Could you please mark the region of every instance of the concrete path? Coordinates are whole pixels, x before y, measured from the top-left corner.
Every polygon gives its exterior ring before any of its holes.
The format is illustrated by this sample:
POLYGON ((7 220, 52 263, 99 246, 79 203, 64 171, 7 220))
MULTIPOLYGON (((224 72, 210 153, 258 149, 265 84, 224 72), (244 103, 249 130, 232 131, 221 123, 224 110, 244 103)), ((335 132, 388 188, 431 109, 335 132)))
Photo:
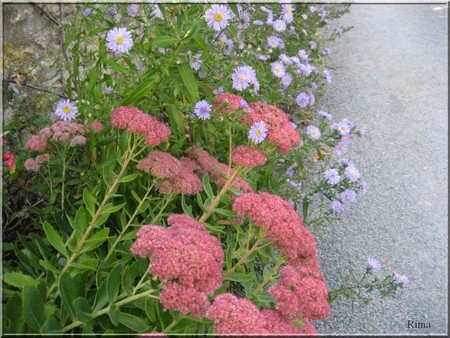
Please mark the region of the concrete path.
POLYGON ((340 19, 342 24, 355 27, 332 44, 331 64, 333 80, 322 106, 338 118, 348 117, 367 130, 367 138, 354 144, 350 155, 363 172, 364 179, 368 182, 368 194, 348 210, 342 224, 314 230, 319 246, 322 269, 327 277, 330 288, 336 287, 339 280, 338 273, 358 264, 361 270, 367 256, 387 259, 394 270, 409 276, 411 284, 397 300, 377 299, 369 305, 357 304, 352 311, 351 304, 341 301, 333 304, 331 317, 317 326, 320 333, 401 334, 447 334, 448 295, 447 290, 448 218, 448 118, 447 9, 442 5, 353 5, 351 13, 340 19), (410 329, 407 324, 408 320, 430 324, 431 329, 410 329))

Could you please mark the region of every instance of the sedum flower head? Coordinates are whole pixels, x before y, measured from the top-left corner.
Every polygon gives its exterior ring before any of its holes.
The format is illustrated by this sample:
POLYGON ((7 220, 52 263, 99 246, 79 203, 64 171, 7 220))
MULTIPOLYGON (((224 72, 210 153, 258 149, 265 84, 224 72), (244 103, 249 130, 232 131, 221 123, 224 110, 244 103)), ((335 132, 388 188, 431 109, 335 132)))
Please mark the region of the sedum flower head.
POLYGON ((232 151, 232 162, 237 165, 242 166, 249 169, 259 166, 264 165, 267 159, 262 151, 257 148, 244 145, 241 145, 232 151))

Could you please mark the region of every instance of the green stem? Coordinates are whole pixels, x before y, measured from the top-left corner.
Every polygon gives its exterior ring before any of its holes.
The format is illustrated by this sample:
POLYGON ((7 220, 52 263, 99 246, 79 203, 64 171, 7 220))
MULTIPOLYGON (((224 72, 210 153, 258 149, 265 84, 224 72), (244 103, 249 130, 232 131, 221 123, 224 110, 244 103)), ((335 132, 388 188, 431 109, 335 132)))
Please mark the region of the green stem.
POLYGON ((147 190, 144 196, 138 205, 133 214, 127 223, 124 227, 119 235, 112 245, 108 252, 108 253, 104 260, 103 260, 101 265, 105 265, 108 261, 113 253, 116 246, 117 246, 121 239, 125 234, 128 229, 131 225, 138 213, 139 213, 140 209, 146 200, 150 193, 153 187, 152 183, 147 190))
POLYGON ((66 153, 64 150, 63 159, 63 165, 62 178, 62 182, 61 199, 61 209, 64 210, 65 192, 65 182, 66 168, 66 164, 65 157, 66 153))
MULTIPOLYGON (((150 289, 150 290, 145 291, 136 295, 130 296, 120 301, 115 304, 116 307, 119 308, 122 306, 134 301, 147 296, 150 297, 158 299, 160 298, 157 296, 152 295, 152 294, 155 290, 150 289)), ((63 328, 63 332, 66 332, 71 330, 83 324, 84 323, 80 321, 76 321, 68 325, 63 328)), ((109 306, 96 312, 91 315, 92 319, 96 318, 109 312, 111 305, 109 306)))
MULTIPOLYGON (((248 298, 250 299, 263 289, 265 285, 271 281, 273 279, 274 273, 267 275, 266 277, 255 289, 250 295, 248 298)), ((282 258, 279 258, 276 263, 273 270, 274 270, 275 273, 284 261, 282 258)))
POLYGON ((156 222, 163 212, 168 205, 171 201, 173 196, 173 194, 168 194, 170 195, 166 195, 163 200, 166 200, 164 204, 160 209, 159 213, 151 220, 150 224, 154 224, 154 222, 156 222), (167 196, 169 197, 166 197, 167 196))
POLYGON ((182 318, 180 315, 179 317, 177 317, 174 321, 173 319, 172 323, 163 330, 165 333, 169 332, 175 325, 179 323, 182 318))

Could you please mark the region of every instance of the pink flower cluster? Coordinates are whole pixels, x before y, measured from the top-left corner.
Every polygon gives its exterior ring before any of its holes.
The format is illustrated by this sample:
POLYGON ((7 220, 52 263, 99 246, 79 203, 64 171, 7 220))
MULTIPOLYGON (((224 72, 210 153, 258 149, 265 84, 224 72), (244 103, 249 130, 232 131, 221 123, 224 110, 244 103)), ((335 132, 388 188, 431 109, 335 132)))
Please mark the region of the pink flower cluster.
POLYGON ((40 169, 42 164, 49 161, 50 157, 49 154, 43 154, 39 155, 35 158, 29 158, 24 162, 24 166, 27 171, 31 171, 36 172, 40 169))
POLYGON ((166 152, 156 150, 149 153, 147 157, 139 161, 137 168, 138 169, 148 173, 160 179, 164 180, 158 184, 158 191, 163 194, 176 193, 190 195, 194 195, 200 192, 203 188, 202 183, 199 178, 194 172, 196 166, 195 161, 189 158, 184 158, 179 160, 166 152))
POLYGON ((162 282, 163 289, 160 295, 161 301, 165 308, 179 311, 183 315, 190 313, 195 316, 204 317, 209 306, 208 296, 221 286, 223 281, 222 270, 224 255, 220 241, 209 233, 202 223, 184 214, 173 214, 168 218, 169 228, 165 228, 155 225, 145 225, 138 232, 138 236, 130 251, 141 257, 151 256, 150 273, 159 277, 162 282))
POLYGON ((327 299, 328 291, 324 278, 317 269, 309 267, 295 267, 288 265, 280 269, 280 273, 283 277, 279 283, 269 288, 268 292, 276 301, 276 310, 286 318, 293 320, 299 315, 303 318, 314 319, 324 319, 328 317, 330 309, 327 299))
POLYGON ((104 128, 104 126, 100 121, 96 120, 91 123, 91 127, 94 131, 95 132, 101 132, 104 128))
POLYGON ((78 145, 86 144, 85 130, 84 126, 80 124, 73 122, 61 121, 57 121, 50 127, 43 128, 37 135, 33 135, 25 144, 25 147, 33 151, 42 152, 46 151, 49 145, 48 142, 50 140, 54 142, 63 143, 68 142, 71 147, 78 145))
POLYGON ((171 134, 169 127, 152 116, 149 115, 137 108, 125 106, 121 106, 114 110, 111 115, 110 122, 113 127, 125 130, 145 137, 145 142, 146 144, 154 147, 163 142, 167 141, 171 134))
POLYGON ((274 106, 261 102, 249 103, 249 106, 246 110, 247 114, 240 120, 245 123, 246 123, 250 126, 260 121, 264 121, 268 129, 267 140, 272 141, 281 152, 288 153, 292 147, 297 147, 301 145, 301 139, 299 135, 289 122, 289 119, 286 113, 274 106))
POLYGON ((229 114, 234 112, 239 109, 244 109, 246 105, 246 101, 241 96, 229 93, 219 93, 215 98, 212 105, 212 108, 218 110, 222 114, 229 114))
MULTIPOLYGON (((279 313, 271 315, 282 316, 290 324, 300 319, 303 323, 307 319, 325 319, 329 314, 330 309, 327 301, 328 291, 324 277, 320 274, 317 256, 317 248, 313 237, 309 230, 302 225, 302 221, 291 205, 278 196, 265 193, 245 193, 235 199, 232 209, 241 215, 245 215, 258 227, 265 228, 269 239, 285 256, 290 264, 281 269, 280 273, 283 277, 277 285, 271 287, 268 291, 276 301, 276 311, 279 313)), ((310 327, 306 324, 304 328, 310 327)))
POLYGON ((289 261, 296 261, 299 259, 315 259, 317 252, 317 248, 313 237, 307 228, 302 226, 302 220, 293 208, 290 203, 284 200, 279 196, 266 193, 244 193, 236 198, 233 205, 233 210, 240 214, 245 214, 253 221, 256 226, 267 229, 267 234, 270 241, 287 257, 289 261))
MULTIPOLYGON (((43 128, 37 135, 33 135, 25 144, 25 147, 36 152, 43 152, 47 150, 49 146, 49 141, 56 143, 67 143, 70 147, 74 147, 78 145, 84 145, 87 140, 85 136, 85 129, 83 125, 74 122, 58 121, 49 127, 43 128)), ((24 163, 25 170, 36 172, 40 169, 42 164, 50 160, 50 154, 42 154, 34 158, 28 158, 24 163)))
POLYGON ((317 332, 312 324, 306 320, 302 320, 303 324, 297 326, 293 324, 284 317, 276 310, 265 310, 261 311, 250 301, 245 299, 241 299, 229 293, 225 293, 218 296, 208 310, 206 315, 208 319, 214 321, 214 334, 258 334, 262 335, 277 334, 301 334, 316 335, 317 332))
MULTIPOLYGON (((222 186, 226 183, 227 179, 236 173, 236 170, 228 167, 228 165, 221 163, 216 159, 209 154, 204 150, 200 148, 192 148, 188 150, 187 155, 189 157, 196 160, 200 169, 200 172, 208 174, 217 185, 222 186)), ((250 185, 244 180, 241 177, 237 176, 232 184, 231 188, 236 189, 243 191, 253 191, 250 185)))
POLYGON ((257 148, 245 145, 241 145, 235 148, 232 154, 232 162, 237 165, 250 169, 255 167, 260 166, 265 164, 267 159, 262 151, 257 148))

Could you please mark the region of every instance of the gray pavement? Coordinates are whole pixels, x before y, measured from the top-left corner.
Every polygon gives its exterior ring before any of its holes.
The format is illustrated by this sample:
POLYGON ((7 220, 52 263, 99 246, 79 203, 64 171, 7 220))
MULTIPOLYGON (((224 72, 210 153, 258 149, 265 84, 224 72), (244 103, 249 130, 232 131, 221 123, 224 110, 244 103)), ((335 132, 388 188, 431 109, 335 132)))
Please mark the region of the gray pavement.
POLYGON ((330 59, 333 77, 333 81, 321 106, 339 118, 348 117, 367 130, 367 137, 353 145, 350 155, 362 171, 368 185, 368 193, 346 212, 344 221, 331 227, 314 229, 320 252, 321 267, 332 289, 339 282, 338 272, 357 265, 362 266, 367 256, 387 259, 394 270, 409 276, 411 285, 402 292, 400 299, 377 299, 369 305, 356 304, 353 311, 349 303, 340 301, 333 304, 330 319, 317 325, 320 333, 341 334, 447 334, 448 294, 447 290, 448 268, 448 205, 448 118, 447 9, 442 5, 353 5, 350 13, 340 19, 342 24, 355 26, 352 30, 330 45, 332 52, 330 59), (407 326, 408 320, 430 324, 430 329, 412 329, 407 326))

